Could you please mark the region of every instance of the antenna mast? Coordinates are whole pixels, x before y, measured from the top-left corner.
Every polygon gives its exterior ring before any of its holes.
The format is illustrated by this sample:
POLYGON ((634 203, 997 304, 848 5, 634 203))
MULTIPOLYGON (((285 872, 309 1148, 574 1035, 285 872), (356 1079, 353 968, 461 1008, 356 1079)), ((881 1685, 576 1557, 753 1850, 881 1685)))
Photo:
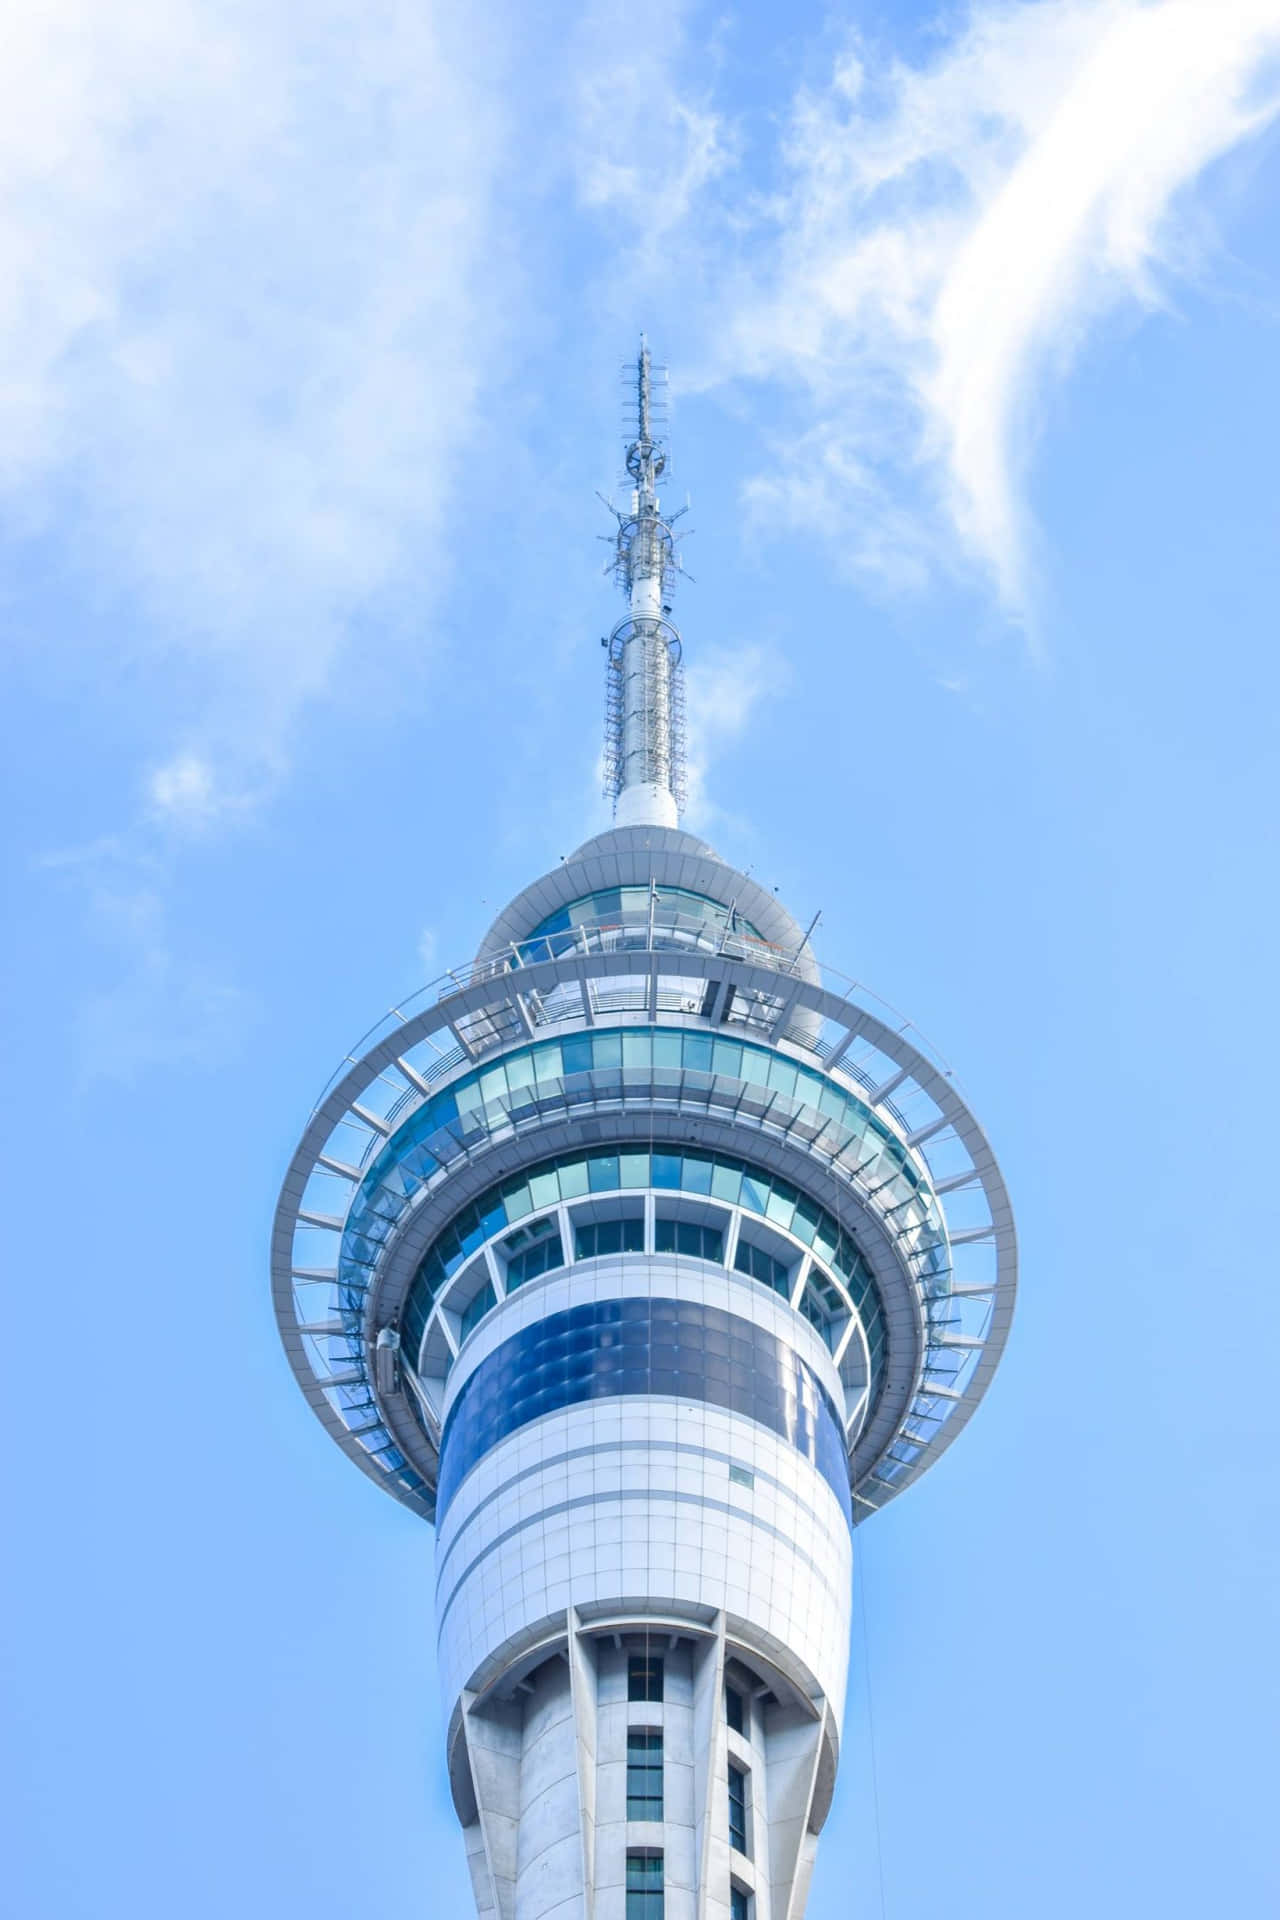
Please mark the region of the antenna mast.
POLYGON ((665 396, 665 371, 654 367, 643 335, 636 361, 623 372, 634 399, 635 436, 626 449, 625 464, 631 486, 630 511, 624 514, 611 506, 618 524, 611 569, 628 600, 628 614, 609 635, 606 707, 606 792, 613 798, 616 825, 677 826, 684 799, 684 752, 682 642, 669 617, 674 574, 681 571, 670 521, 662 517, 656 485, 667 465, 666 447, 657 435, 665 396))

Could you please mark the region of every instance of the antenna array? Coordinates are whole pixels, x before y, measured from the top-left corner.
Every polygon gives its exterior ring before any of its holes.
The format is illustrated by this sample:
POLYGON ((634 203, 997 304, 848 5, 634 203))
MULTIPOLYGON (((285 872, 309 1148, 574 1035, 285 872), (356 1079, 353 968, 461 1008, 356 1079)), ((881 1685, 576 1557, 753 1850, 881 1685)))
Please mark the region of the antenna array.
POLYGON ((622 371, 628 388, 629 440, 624 460, 631 493, 628 512, 608 504, 618 524, 610 567, 628 600, 629 612, 607 639, 605 789, 614 802, 615 815, 635 824, 676 825, 685 796, 684 707, 681 637, 670 619, 670 597, 680 565, 673 521, 663 516, 656 486, 667 468, 668 455, 662 431, 666 423, 666 372, 654 366, 643 336, 637 359, 622 371))

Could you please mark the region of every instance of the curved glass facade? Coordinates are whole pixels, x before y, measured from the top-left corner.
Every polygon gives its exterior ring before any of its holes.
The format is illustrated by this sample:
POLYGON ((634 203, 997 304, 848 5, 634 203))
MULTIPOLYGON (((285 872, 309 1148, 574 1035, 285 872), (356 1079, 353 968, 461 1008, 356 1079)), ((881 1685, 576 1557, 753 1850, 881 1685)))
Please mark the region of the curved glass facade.
POLYGON ((495 1129, 581 1097, 624 1097, 630 1086, 662 1097, 700 1096, 750 1118, 807 1110, 829 1151, 860 1153, 859 1175, 892 1212, 898 1235, 906 1240, 921 1280, 931 1291, 945 1291, 948 1271, 947 1241, 941 1211, 904 1144, 866 1102, 825 1075, 763 1045, 689 1029, 637 1026, 592 1031, 529 1044, 465 1075, 421 1103, 374 1158, 352 1202, 342 1241, 341 1272, 345 1309, 358 1315, 367 1271, 376 1264, 380 1248, 418 1187, 495 1129))
POLYGON ((442 1517, 466 1475, 493 1447, 541 1415, 588 1402, 623 1395, 659 1395, 696 1400, 747 1416, 793 1444, 815 1466, 835 1492, 848 1523, 853 1525, 848 1465, 841 1422, 832 1401, 808 1364, 770 1331, 705 1303, 656 1298, 627 1298, 587 1303, 550 1315, 515 1334, 481 1362, 463 1385, 446 1421, 442 1438, 438 1509, 442 1517))
MULTIPOLYGON (((693 934, 703 929, 742 934, 757 940, 764 939, 755 926, 733 910, 696 892, 674 887, 629 886, 602 890, 576 899, 547 917, 526 938, 530 940, 571 931, 581 926, 647 927, 651 909, 663 920, 666 929, 693 934)), ((573 941, 566 941, 561 949, 552 944, 552 952, 570 951, 573 941)))
MULTIPOLYGON (((867 1264, 853 1240, 828 1213, 788 1183, 745 1160, 706 1152, 626 1147, 557 1156, 483 1192, 451 1222, 428 1249, 407 1296, 401 1324, 402 1346, 415 1364, 432 1304, 444 1284, 485 1241, 532 1213, 595 1194, 648 1188, 678 1190, 744 1209, 790 1233, 839 1276, 848 1289, 866 1333, 871 1358, 873 1398, 883 1371, 885 1340, 883 1313, 867 1264)), ((786 1268, 771 1255, 741 1243, 737 1267, 778 1291, 779 1269, 785 1282, 786 1268)))

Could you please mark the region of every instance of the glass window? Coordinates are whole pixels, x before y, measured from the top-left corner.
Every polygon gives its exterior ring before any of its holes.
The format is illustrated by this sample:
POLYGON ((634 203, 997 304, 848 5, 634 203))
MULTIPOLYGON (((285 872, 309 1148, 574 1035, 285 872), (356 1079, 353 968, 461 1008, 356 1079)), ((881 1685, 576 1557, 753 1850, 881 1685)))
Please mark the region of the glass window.
POLYGON ((684 1036, 678 1032, 659 1030, 654 1034, 654 1051, 653 1058, 655 1068, 679 1069, 683 1063, 682 1045, 684 1036))
POLYGON ((595 1033, 591 1039, 593 1065, 596 1070, 620 1069, 622 1065, 622 1032, 608 1033, 595 1033))
POLYGON ((711 1192, 714 1197, 736 1205, 740 1199, 742 1184, 742 1169, 738 1163, 726 1160, 717 1160, 714 1165, 711 1186, 711 1192))
POLYGON ((702 1036, 692 1033, 685 1033, 683 1037, 683 1065, 687 1070, 704 1073, 710 1072, 712 1067, 712 1052, 713 1042, 709 1036, 702 1036))
POLYGON ((729 1836, 731 1847, 745 1855, 748 1853, 748 1828, 747 1824, 748 1804, 747 1774, 741 1769, 730 1764, 728 1771, 729 1836))
POLYGON ((832 1347, 834 1337, 831 1319, 812 1286, 806 1286, 800 1305, 801 1314, 819 1333, 828 1347, 832 1347))
POLYGON ((688 1221, 658 1217, 655 1222, 655 1251, 673 1253, 720 1263, 723 1259, 723 1232, 718 1228, 688 1221))
POLYGON ((771 1088, 788 1096, 796 1095, 799 1070, 795 1063, 775 1054, 770 1059, 768 1074, 768 1083, 771 1088))
POLYGON ((786 1230, 791 1230, 798 1195, 795 1189, 780 1181, 775 1181, 766 1208, 767 1217, 786 1230))
POLYGON ((650 1031, 646 1029, 627 1031, 623 1035, 622 1065, 628 1069, 647 1069, 651 1064, 652 1041, 650 1031))
POLYGON ((726 929, 761 940, 758 929, 740 914, 706 896, 680 887, 629 886, 602 890, 581 897, 545 917, 526 939, 526 946, 545 936, 580 926, 613 928, 623 924, 647 930, 650 907, 654 907, 656 930, 660 936, 673 926, 687 934, 707 929, 717 932, 726 929))
POLYGON ((663 1816, 663 1734, 659 1731, 629 1729, 627 1739, 627 1820, 661 1820, 663 1816))
POLYGON ((506 1064, 508 1086, 514 1092, 517 1088, 532 1086, 534 1082, 534 1070, 532 1057, 527 1051, 510 1057, 506 1064))
POLYGON ((710 1194, 714 1165, 714 1161, 707 1155, 686 1153, 683 1157, 681 1186, 685 1191, 703 1194, 710 1194))
POLYGON ((593 1154, 589 1161, 589 1186, 591 1191, 617 1191, 620 1185, 620 1156, 615 1154, 593 1154))
POLYGON ((750 1920, 750 1897, 744 1889, 736 1885, 731 1885, 730 1896, 730 1920, 750 1920))
POLYGON ((545 1170, 531 1172, 529 1178, 529 1188, 533 1203, 536 1208, 542 1208, 556 1204, 560 1196, 560 1191, 556 1171, 553 1167, 545 1170))
POLYGON ((438 1510, 443 1516, 466 1475, 494 1446, 543 1414, 613 1396, 663 1394, 733 1409, 791 1442, 816 1468, 835 1493, 847 1522, 851 1519, 848 1461, 842 1419, 814 1372, 787 1341, 725 1310, 702 1303, 645 1296, 589 1302, 544 1316, 513 1334, 475 1368, 459 1391, 446 1420, 442 1441, 438 1510))
MULTIPOLYGON (((586 1068, 570 1068, 565 1057, 568 1044, 563 1049, 560 1042, 539 1045, 533 1051, 533 1060, 536 1084, 543 1089, 558 1082, 571 1071, 586 1071, 586 1068)), ((586 1057, 589 1066, 589 1050, 586 1057)))
POLYGON ((592 1035, 567 1037, 560 1043, 563 1060, 563 1070, 565 1075, 590 1072, 593 1064, 592 1047, 592 1035))
POLYGON ((564 1265, 562 1245, 558 1231, 538 1240, 522 1252, 516 1254, 508 1260, 506 1271, 506 1285, 509 1293, 535 1277, 564 1265))
POLYGON ((735 1268, 769 1287, 783 1297, 790 1297, 789 1269, 786 1264, 761 1248, 740 1236, 735 1255, 735 1268))
POLYGON ((742 1077, 743 1049, 740 1044, 721 1039, 714 1041, 713 1054, 714 1071, 718 1074, 737 1079, 742 1077))
POLYGON ((662 1702, 664 1683, 664 1662, 661 1656, 632 1656, 628 1660, 628 1701, 662 1702))
MULTIPOLYGON (((866 1180, 881 1191, 882 1203, 899 1202, 894 1218, 900 1235, 913 1238, 918 1269, 940 1295, 949 1289, 949 1261, 943 1221, 929 1184, 894 1134, 851 1089, 798 1062, 783 1063, 770 1048, 745 1040, 647 1026, 575 1035, 518 1049, 429 1096, 409 1112, 366 1171, 351 1205, 339 1259, 340 1283, 359 1306, 369 1269, 423 1182, 454 1160, 465 1144, 501 1122, 507 1111, 527 1101, 531 1075, 540 1095, 577 1100, 580 1075, 610 1072, 651 1047, 656 1070, 743 1080, 795 1089, 768 1097, 796 1101, 827 1117, 823 1138, 828 1150, 852 1144, 866 1180)), ((514 1184, 510 1207, 498 1188, 467 1209, 424 1255, 404 1310, 404 1330, 418 1336, 443 1281, 467 1256, 467 1248, 501 1230, 492 1210, 502 1203, 507 1225, 535 1208, 526 1179, 514 1184)), ((879 1301, 865 1263, 852 1241, 802 1199, 796 1203, 790 1229, 833 1266, 865 1309, 861 1314, 872 1359, 871 1399, 877 1400, 886 1368, 886 1338, 879 1301)), ((716 1161, 711 1173, 713 1195, 777 1216, 782 1186, 739 1162, 716 1161)), ((584 1159, 568 1156, 555 1163, 563 1199, 583 1191, 584 1159)), ((662 888, 658 905, 677 909, 685 926, 695 925, 702 910, 692 896, 662 888)), ((703 1175, 686 1160, 680 1184, 700 1192, 703 1175)), ((648 911, 648 891, 633 889, 641 908, 640 928, 648 911)), ((557 929, 573 923, 563 908, 552 918, 557 929)), ((724 910, 708 905, 705 911, 722 922, 724 910)), ((632 905, 617 895, 625 919, 632 905)))
POLYGON ((745 1703, 743 1694, 737 1689, 731 1686, 726 1686, 725 1697, 726 1720, 730 1729, 741 1735, 745 1733, 745 1703))
POLYGON ((530 1196, 527 1178, 523 1177, 504 1184, 502 1194, 508 1222, 514 1221, 533 1211, 533 1203, 530 1196))
POLYGON ((771 1188, 771 1176, 744 1167, 741 1188, 741 1204, 748 1209, 763 1215, 766 1209, 771 1188))
POLYGON ((610 1254, 644 1251, 644 1221, 640 1218, 587 1223, 575 1228, 575 1255, 579 1260, 610 1254))
POLYGON ((474 1078, 461 1081, 455 1090, 457 1109, 460 1114, 467 1114, 479 1108, 482 1103, 482 1094, 479 1081, 474 1078))
MULTIPOLYGON (((460 1212, 425 1253, 405 1306, 406 1352, 416 1352, 433 1302, 444 1284, 480 1244, 556 1198, 579 1198, 588 1192, 633 1191, 655 1179, 678 1189, 741 1205, 750 1212, 782 1219, 779 1209, 793 1208, 791 1230, 841 1277, 863 1322, 872 1359, 871 1391, 874 1401, 884 1374, 885 1338, 879 1298, 864 1259, 852 1237, 814 1203, 798 1197, 795 1190, 737 1159, 701 1153, 655 1153, 629 1148, 557 1156, 487 1191, 460 1212)), ((786 1295, 790 1286, 777 1283, 794 1265, 739 1250, 737 1268, 786 1295)), ((844 1300, 818 1298, 806 1311, 831 1345, 843 1325, 844 1300)), ((695 1251, 677 1237, 659 1244, 666 1251, 695 1251)), ((705 1239, 696 1257, 724 1259, 705 1239)), ((945 1291, 946 1251, 940 1242, 941 1290, 945 1291)), ((532 1276, 533 1266, 516 1272, 515 1284, 532 1276)), ((545 1216, 533 1226, 548 1229, 553 1222, 545 1216)), ((359 1245, 350 1234, 346 1259, 359 1245)), ((523 1237, 504 1251, 523 1251, 523 1237)), ((621 1251, 641 1251, 624 1238, 621 1251)), ((374 1258, 372 1244, 359 1257, 374 1258)))
POLYGON ((487 1282, 480 1292, 463 1312, 461 1318, 461 1336, 464 1340, 481 1320, 496 1304, 496 1295, 492 1282, 487 1282))
POLYGON ((664 1920, 664 1885, 663 1854, 659 1851, 628 1850, 626 1861, 626 1885, 625 1920, 664 1920))
POLYGON ((573 1158, 562 1163, 558 1170, 559 1185, 561 1197, 566 1200, 581 1197, 589 1191, 589 1165, 583 1158, 573 1158))

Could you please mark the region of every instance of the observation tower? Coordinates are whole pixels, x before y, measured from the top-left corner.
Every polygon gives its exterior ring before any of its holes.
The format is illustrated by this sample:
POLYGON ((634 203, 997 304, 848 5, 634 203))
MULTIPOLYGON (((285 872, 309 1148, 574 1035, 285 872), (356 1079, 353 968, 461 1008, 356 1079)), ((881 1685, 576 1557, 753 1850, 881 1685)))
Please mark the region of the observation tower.
MULTIPOLYGON (((643 345, 632 371, 636 417, 614 559, 627 610, 607 642, 607 768, 615 820, 503 908, 474 958, 387 1015, 350 1054, 313 1111, 283 1184, 271 1245, 275 1307, 292 1370, 324 1427, 365 1474, 436 1529, 434 1607, 451 1787, 484 1920, 800 1920, 837 1769, 847 1674, 854 1530, 928 1469, 966 1424, 990 1382, 1011 1323, 1017 1250, 1008 1197, 990 1147, 945 1068, 915 1030, 858 985, 818 964, 806 931, 772 894, 681 827, 681 640, 670 618, 677 542, 662 506, 661 382, 643 345)), ((426 1592, 395 1609, 412 1619, 426 1592)))

